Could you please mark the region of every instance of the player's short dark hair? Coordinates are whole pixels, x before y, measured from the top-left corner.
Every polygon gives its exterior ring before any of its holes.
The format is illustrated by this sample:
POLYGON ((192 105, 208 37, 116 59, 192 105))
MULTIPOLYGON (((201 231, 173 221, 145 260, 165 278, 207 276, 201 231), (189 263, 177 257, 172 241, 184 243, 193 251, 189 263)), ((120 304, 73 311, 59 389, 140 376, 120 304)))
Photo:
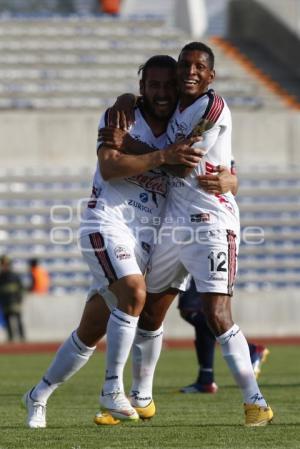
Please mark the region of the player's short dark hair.
POLYGON ((140 66, 138 71, 138 75, 141 75, 141 80, 145 80, 147 72, 148 69, 152 67, 166 68, 170 68, 171 69, 176 70, 177 66, 177 62, 173 57, 166 55, 156 55, 154 56, 153 56, 140 66))
POLYGON ((208 56, 209 63, 211 71, 214 67, 214 63, 215 57, 213 52, 212 49, 205 44, 201 42, 192 42, 187 44, 182 48, 182 49, 179 55, 179 60, 183 51, 193 51, 197 50, 203 52, 205 52, 208 56))

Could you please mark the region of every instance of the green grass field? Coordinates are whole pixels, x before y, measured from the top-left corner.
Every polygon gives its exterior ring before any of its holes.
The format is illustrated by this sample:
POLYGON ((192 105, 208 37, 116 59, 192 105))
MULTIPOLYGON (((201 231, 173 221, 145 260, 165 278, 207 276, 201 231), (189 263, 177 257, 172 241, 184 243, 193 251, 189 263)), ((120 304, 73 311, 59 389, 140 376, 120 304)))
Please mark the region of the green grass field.
MULTIPOLYGON (((193 381, 196 375, 195 353, 191 350, 165 350, 162 355, 157 372, 154 392, 157 409, 157 414, 151 421, 108 427, 99 427, 93 424, 92 418, 98 407, 98 395, 99 387, 102 382, 104 353, 97 353, 89 363, 74 377, 62 387, 54 393, 48 404, 48 428, 33 430, 25 428, 25 412, 20 406, 20 399, 23 393, 38 380, 52 359, 52 355, 0 355, 0 449, 99 449, 119 448, 126 449, 190 448, 217 449, 273 449, 300 448, 300 346, 273 346, 267 362, 264 366, 260 381, 261 388, 275 413, 274 423, 266 427, 246 429, 243 425, 244 421, 241 397, 231 378, 218 349, 216 361, 216 380, 219 386, 219 392, 215 395, 183 395, 177 392, 179 387, 193 381)), ((130 377, 130 372, 126 371, 126 377, 130 377)))

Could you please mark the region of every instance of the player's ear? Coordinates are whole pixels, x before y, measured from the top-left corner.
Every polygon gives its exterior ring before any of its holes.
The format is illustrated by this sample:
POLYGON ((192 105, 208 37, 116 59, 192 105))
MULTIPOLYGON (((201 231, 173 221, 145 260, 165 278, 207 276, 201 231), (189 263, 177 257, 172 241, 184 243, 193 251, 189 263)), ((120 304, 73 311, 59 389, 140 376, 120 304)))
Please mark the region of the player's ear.
POLYGON ((142 95, 143 97, 144 93, 144 87, 145 89, 144 85, 144 81, 142 80, 139 81, 140 95, 142 95))
POLYGON ((212 83, 215 78, 216 74, 214 69, 213 68, 210 72, 210 78, 209 83, 212 83))

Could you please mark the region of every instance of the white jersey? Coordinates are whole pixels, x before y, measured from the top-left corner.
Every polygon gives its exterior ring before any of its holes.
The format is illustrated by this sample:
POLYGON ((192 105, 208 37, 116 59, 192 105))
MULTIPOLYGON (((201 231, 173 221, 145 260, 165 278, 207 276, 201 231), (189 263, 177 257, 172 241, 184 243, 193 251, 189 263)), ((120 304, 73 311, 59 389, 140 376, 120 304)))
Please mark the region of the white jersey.
MULTIPOLYGON (((145 227, 158 225, 162 211, 164 207, 168 189, 168 175, 163 171, 159 169, 154 169, 142 174, 129 177, 109 180, 105 181, 101 175, 99 163, 97 163, 93 181, 92 195, 90 200, 84 213, 80 232, 81 236, 86 235, 97 230, 99 226, 99 222, 109 225, 112 221, 116 221, 120 225, 121 222, 132 231, 142 225, 145 227)), ((135 109, 135 124, 131 127, 130 134, 133 138, 146 143, 150 146, 161 149, 166 147, 166 133, 156 137, 143 117, 140 109, 135 109)), ((107 112, 100 118, 99 129, 105 127, 107 112)), ((98 148, 102 145, 100 141, 98 148)))
POLYGON ((230 170, 232 157, 231 142, 231 114, 223 98, 217 96, 213 90, 209 90, 183 111, 178 106, 169 123, 167 131, 169 144, 191 135, 197 135, 197 126, 201 120, 205 119, 211 123, 212 128, 202 134, 203 140, 195 145, 205 150, 206 154, 190 175, 185 178, 174 178, 171 182, 171 190, 169 198, 167 214, 182 223, 194 223, 204 231, 212 229, 230 229, 238 232, 239 226, 239 211, 232 192, 220 195, 214 195, 207 193, 198 186, 197 175, 213 174, 215 166, 224 165, 230 170))

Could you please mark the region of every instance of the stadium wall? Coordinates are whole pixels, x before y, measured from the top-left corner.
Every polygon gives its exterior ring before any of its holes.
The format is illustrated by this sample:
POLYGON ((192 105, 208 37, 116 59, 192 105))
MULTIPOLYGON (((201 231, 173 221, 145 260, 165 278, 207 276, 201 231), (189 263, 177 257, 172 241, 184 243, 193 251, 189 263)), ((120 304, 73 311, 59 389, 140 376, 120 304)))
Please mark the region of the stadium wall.
MULTIPOLYGON (((96 147, 97 129, 100 112, 45 112, 4 112, 0 114, 0 132, 2 144, 0 151, 2 169, 43 168, 49 167, 52 171, 57 166, 78 169, 89 166, 93 169, 96 156, 95 147, 96 147)), ((255 111, 233 111, 233 150, 239 166, 244 169, 250 166, 278 166, 282 169, 287 168, 291 165, 300 165, 300 154, 297 147, 300 140, 300 114, 296 112, 290 112, 274 110, 259 110, 255 111)))
MULTIPOLYGON (((244 39, 259 44, 280 61, 293 73, 298 77, 300 74, 300 69, 299 64, 295 63, 299 58, 300 39, 299 24, 297 31, 287 19, 287 13, 290 17, 290 11, 288 14, 288 2, 281 2, 282 10, 285 11, 285 21, 280 15, 278 9, 278 4, 268 0, 268 7, 265 1, 243 0, 231 0, 229 8, 229 36, 234 39, 244 39)), ((300 23, 300 7, 298 1, 296 20, 300 23)))
MULTIPOLYGON (((297 290, 277 290, 275 291, 258 291, 252 292, 236 291, 233 301, 233 315, 235 320, 241 327, 246 335, 250 337, 300 337, 299 325, 300 319, 300 304, 297 290)), ((49 296, 29 295, 24 299, 23 314, 27 340, 31 342, 60 341, 64 340, 78 325, 85 302, 85 298, 78 296, 49 296)), ((165 321, 165 338, 178 339, 194 337, 193 328, 181 318, 177 309, 177 301, 174 301, 165 321)), ((0 340, 4 341, 4 334, 3 329, 0 333, 0 340)))
POLYGON ((284 0, 284 2, 281 0, 255 0, 261 4, 281 21, 285 23, 288 28, 289 28, 300 37, 300 4, 299 0, 284 0))

